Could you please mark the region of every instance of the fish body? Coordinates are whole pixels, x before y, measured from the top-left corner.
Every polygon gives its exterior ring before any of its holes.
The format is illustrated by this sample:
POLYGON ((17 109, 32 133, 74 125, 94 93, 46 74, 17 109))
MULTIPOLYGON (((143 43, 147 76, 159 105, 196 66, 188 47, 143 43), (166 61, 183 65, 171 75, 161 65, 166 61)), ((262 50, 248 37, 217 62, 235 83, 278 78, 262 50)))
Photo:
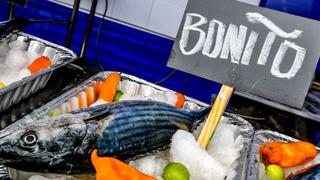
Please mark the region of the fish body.
POLYGON ((151 101, 125 101, 117 103, 93 107, 86 110, 78 111, 71 114, 64 115, 53 118, 46 118, 38 120, 26 120, 20 123, 16 123, 1 131, 0 134, 0 160, 6 166, 22 170, 29 171, 60 173, 70 174, 90 172, 93 170, 90 161, 90 154, 94 149, 98 149, 98 155, 103 156, 114 157, 124 161, 131 160, 166 147, 170 144, 171 137, 178 129, 191 130, 207 115, 210 109, 206 108, 201 110, 193 111, 182 110, 163 103, 151 101))
POLYGON ((289 180, 320 180, 320 164, 315 164, 317 165, 312 166, 297 172, 297 173, 291 175, 286 179, 289 180))

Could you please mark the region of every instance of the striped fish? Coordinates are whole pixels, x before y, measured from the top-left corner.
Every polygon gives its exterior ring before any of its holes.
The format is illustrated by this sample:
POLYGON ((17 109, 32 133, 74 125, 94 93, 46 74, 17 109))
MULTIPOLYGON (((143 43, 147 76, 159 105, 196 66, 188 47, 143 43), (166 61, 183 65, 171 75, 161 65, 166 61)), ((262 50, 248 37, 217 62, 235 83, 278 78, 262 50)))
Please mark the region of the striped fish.
POLYGON ((191 130, 204 119, 210 109, 208 108, 196 111, 190 111, 179 109, 163 103, 151 101, 122 101, 122 102, 106 105, 99 106, 79 111, 53 118, 47 118, 36 121, 24 121, 9 127, 0 132, 0 158, 6 166, 28 171, 35 171, 59 173, 83 173, 92 169, 90 162, 90 153, 97 147, 99 156, 108 156, 115 157, 122 160, 131 160, 167 147, 170 143, 172 135, 179 129, 191 130))

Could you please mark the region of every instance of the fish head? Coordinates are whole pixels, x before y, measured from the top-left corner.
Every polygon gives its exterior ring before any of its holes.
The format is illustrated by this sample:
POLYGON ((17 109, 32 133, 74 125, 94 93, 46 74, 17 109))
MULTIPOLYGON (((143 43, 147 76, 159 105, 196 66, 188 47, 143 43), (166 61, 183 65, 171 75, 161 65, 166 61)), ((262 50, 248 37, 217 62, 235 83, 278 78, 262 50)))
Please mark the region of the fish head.
POLYGON ((23 169, 30 168, 27 166, 37 167, 46 166, 44 167, 59 165, 59 163, 64 162, 77 151, 82 146, 82 141, 86 134, 86 125, 83 120, 89 115, 84 114, 76 115, 69 115, 63 115, 53 118, 45 118, 38 120, 27 120, 13 124, 0 132, 0 160, 7 166, 19 169, 20 165, 23 169))

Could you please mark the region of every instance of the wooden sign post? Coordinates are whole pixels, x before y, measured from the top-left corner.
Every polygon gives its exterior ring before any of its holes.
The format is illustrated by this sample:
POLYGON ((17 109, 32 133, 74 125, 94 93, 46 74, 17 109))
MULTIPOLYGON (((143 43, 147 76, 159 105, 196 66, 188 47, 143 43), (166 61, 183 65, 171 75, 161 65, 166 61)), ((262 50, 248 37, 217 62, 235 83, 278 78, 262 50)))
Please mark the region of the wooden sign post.
POLYGON ((302 108, 306 96, 312 82, 317 63, 320 56, 320 37, 318 33, 320 27, 320 23, 316 21, 271 10, 253 6, 232 0, 189 0, 170 58, 167 66, 180 70, 214 81, 224 84, 220 92, 198 141, 201 144, 206 147, 225 109, 234 89, 239 91, 257 96, 296 108, 302 108))
POLYGON ((226 85, 223 85, 217 97, 211 110, 207 120, 204 126, 198 139, 198 145, 199 143, 202 147, 207 148, 213 133, 217 126, 221 118, 233 93, 234 90, 235 89, 226 85))

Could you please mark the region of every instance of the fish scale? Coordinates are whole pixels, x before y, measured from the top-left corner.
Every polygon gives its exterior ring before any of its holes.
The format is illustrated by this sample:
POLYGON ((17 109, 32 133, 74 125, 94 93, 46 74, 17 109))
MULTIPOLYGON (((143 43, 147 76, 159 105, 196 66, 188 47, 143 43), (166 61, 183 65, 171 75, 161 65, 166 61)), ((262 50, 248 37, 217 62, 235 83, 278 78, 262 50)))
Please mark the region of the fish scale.
MULTIPOLYGON (((190 130, 195 119, 191 117, 196 117, 196 111, 192 112, 184 111, 162 103, 153 103, 150 108, 149 103, 130 102, 128 106, 120 106, 116 109, 112 110, 115 115, 113 119, 105 129, 98 140, 98 154, 101 156, 116 156, 122 159, 129 156, 125 153, 119 153, 124 149, 128 148, 129 146, 134 149, 140 149, 136 155, 138 155, 140 151, 144 151, 140 148, 145 147, 145 149, 156 149, 170 142, 170 138, 179 127, 177 124, 182 124, 190 130), (155 144, 152 142, 165 142, 161 143, 155 144)), ((136 151, 128 151, 131 157, 136 151)))
MULTIPOLYGON (((178 116, 170 116, 166 114, 159 114, 157 115, 144 115, 138 116, 140 115, 129 117, 130 116, 122 117, 116 117, 116 119, 112 122, 116 122, 117 120, 117 123, 111 123, 109 128, 114 128, 125 127, 128 123, 132 122, 137 123, 141 121, 141 122, 146 121, 146 126, 148 122, 156 123, 167 122, 168 120, 168 118, 174 118, 178 120, 177 117, 178 116), (153 119, 157 122, 152 122, 152 120, 153 119), (128 122, 129 121, 131 122, 128 122)), ((183 120, 180 116, 179 118, 183 123, 183 120)))
MULTIPOLYGON (((152 113, 152 116, 164 116, 171 115, 176 117, 180 117, 183 120, 193 118, 191 115, 177 111, 178 112, 172 112, 168 111, 168 108, 164 108, 160 109, 161 108, 153 109, 145 109, 141 111, 139 109, 132 112, 132 109, 128 108, 124 108, 126 109, 117 110, 118 117, 117 115, 114 120, 116 121, 120 121, 123 120, 126 124, 126 118, 132 118, 131 116, 137 117, 138 116, 149 115, 149 117, 152 113), (125 112, 127 113, 122 113, 125 112), (156 111, 156 115, 155 113, 156 111)), ((120 123, 116 125, 121 125, 120 123)))
POLYGON ((113 149, 107 149, 106 154, 101 154, 101 156, 111 156, 116 157, 122 160, 134 159, 140 155, 141 155, 160 149, 169 145, 170 144, 172 135, 177 131, 173 129, 167 130, 162 129, 151 135, 147 135, 142 140, 141 136, 136 139, 137 140, 133 142, 131 141, 126 141, 128 142, 124 144, 127 144, 131 146, 122 146, 117 149, 111 148, 113 149))

